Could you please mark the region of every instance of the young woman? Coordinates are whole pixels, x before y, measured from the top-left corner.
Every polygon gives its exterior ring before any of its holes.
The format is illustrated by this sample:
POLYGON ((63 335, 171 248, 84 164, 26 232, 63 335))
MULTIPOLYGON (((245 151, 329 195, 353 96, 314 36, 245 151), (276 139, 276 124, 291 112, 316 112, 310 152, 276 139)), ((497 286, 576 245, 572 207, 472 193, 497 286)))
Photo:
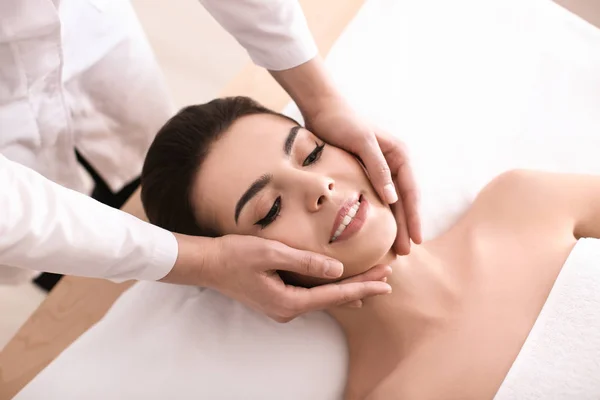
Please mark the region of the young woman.
MULTIPOLYGON (((345 263, 344 278, 359 274, 378 264, 389 265, 387 280, 392 293, 365 300, 360 308, 336 308, 329 311, 346 333, 350 357, 346 397, 350 399, 493 399, 522 348, 562 268, 580 237, 600 238, 600 177, 524 171, 508 171, 489 183, 458 222, 441 236, 413 248, 409 256, 397 256, 391 249, 398 228, 390 210, 372 188, 361 164, 353 155, 329 145, 287 117, 268 110, 246 97, 221 99, 182 110, 161 129, 149 151, 142 175, 142 200, 150 221, 167 229, 185 234, 218 236, 226 234, 252 235, 279 241, 296 248, 310 250, 334 257, 345 263)), ((296 285, 315 286, 329 281, 287 274, 284 281, 296 285)))

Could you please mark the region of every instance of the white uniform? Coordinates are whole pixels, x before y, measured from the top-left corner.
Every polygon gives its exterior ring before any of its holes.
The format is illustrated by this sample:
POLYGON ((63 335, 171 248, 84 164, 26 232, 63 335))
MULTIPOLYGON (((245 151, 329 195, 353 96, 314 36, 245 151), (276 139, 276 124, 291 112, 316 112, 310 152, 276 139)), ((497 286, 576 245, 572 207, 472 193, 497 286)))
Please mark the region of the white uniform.
MULTIPOLYGON (((86 192, 85 177, 76 159, 75 148, 82 154, 113 190, 117 191, 139 175, 146 151, 156 131, 174 112, 161 73, 139 22, 130 3, 122 0, 2 0, 0 4, 0 153, 7 158, 0 157, 0 265, 74 275, 126 279, 160 279, 171 269, 178 253, 176 243, 171 234, 104 206, 87 197, 52 184, 32 170, 61 185, 79 192, 86 192), (9 160, 15 161, 31 169, 23 168, 9 160)), ((286 69, 302 64, 315 56, 317 51, 299 4, 292 0, 200 0, 213 17, 245 47, 256 64, 272 70, 286 69)), ((0 281, 14 281, 24 274, 2 267, 0 271, 0 281)))

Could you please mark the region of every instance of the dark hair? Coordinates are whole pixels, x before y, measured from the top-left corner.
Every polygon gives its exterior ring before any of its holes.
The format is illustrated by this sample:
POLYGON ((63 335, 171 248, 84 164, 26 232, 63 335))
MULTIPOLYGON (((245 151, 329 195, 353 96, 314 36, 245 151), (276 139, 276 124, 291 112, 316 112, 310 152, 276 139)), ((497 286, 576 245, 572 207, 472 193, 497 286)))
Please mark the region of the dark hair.
POLYGON ((141 199, 146 214, 150 222, 170 231, 190 235, 214 237, 220 235, 211 227, 205 227, 198 224, 190 199, 192 187, 197 173, 214 142, 238 119, 244 116, 259 114, 276 115, 297 122, 286 116, 268 109, 248 97, 227 97, 213 100, 205 104, 188 106, 184 108, 166 122, 157 134, 147 153, 141 175, 141 199))

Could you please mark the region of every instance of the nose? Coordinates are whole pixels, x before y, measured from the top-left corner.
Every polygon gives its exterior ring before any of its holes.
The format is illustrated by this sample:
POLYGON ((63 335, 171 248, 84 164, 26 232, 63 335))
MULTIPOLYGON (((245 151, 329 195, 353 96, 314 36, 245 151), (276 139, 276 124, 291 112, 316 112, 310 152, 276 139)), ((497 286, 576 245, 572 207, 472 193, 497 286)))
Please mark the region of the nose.
POLYGON ((307 178, 305 182, 306 204, 307 209, 312 212, 317 212, 329 201, 331 201, 335 185, 334 180, 326 176, 316 175, 307 178))

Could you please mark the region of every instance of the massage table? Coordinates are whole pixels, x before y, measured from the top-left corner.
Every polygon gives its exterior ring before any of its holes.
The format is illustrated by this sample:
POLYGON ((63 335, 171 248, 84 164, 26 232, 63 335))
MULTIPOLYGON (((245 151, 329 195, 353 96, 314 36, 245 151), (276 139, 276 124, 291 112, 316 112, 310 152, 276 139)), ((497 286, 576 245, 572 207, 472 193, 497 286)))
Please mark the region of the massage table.
MULTIPOLYGON (((589 171, 593 148, 600 149, 600 129, 595 138, 589 133, 600 126, 596 113, 600 114, 600 35, 592 23, 600 24, 600 10, 584 15, 588 22, 557 7, 543 8, 547 14, 536 18, 540 0, 524 0, 510 31, 512 37, 503 36, 507 32, 493 31, 493 21, 504 16, 495 14, 517 3, 507 0, 505 8, 488 8, 485 3, 465 0, 446 4, 440 1, 411 2, 396 0, 371 0, 361 9, 362 1, 307 2, 301 2, 322 54, 326 54, 349 22, 353 21, 326 61, 341 89, 359 111, 378 124, 405 139, 411 150, 415 172, 423 193, 424 231, 428 238, 444 230, 469 203, 480 188, 495 174, 514 167, 536 167, 551 170, 589 171), (551 43, 535 35, 536 23, 559 21, 555 38, 558 50, 547 47, 547 57, 556 62, 543 69, 536 63, 544 57, 531 58, 524 43, 508 49, 506 43, 516 44, 520 33, 532 46, 551 43), (374 23, 386 15, 390 8, 399 13, 395 30, 395 51, 383 52, 378 42, 365 43, 361 36, 384 37, 392 25, 374 23), (462 23, 460 13, 451 8, 470 5, 470 12, 481 17, 481 27, 473 17, 462 23), (350 45, 362 50, 361 54, 368 62, 347 64, 350 45), (550 145, 551 151, 530 158, 530 150, 550 145), (508 83, 495 76, 499 71, 519 79, 508 83), (384 97, 388 106, 374 107, 382 91, 389 91, 384 97), (531 129, 545 130, 548 136, 520 134, 531 129), (460 126, 467 132, 481 131, 480 136, 461 137, 460 126), (414 54, 419 61, 397 59, 398 54, 414 54), (432 162, 442 163, 434 176, 427 170, 432 162), (565 94, 572 101, 550 100, 555 93, 565 94), (470 43, 468 47, 456 48, 452 42, 461 39, 470 43), (582 87, 582 80, 587 78, 597 93, 582 87), (430 131, 445 132, 432 144, 430 131), (583 143, 590 152, 582 155, 574 153, 583 143), (457 182, 466 182, 460 192, 451 189, 457 182), (547 126, 540 120, 539 113, 548 113, 547 126), (479 45, 480 58, 471 55, 475 45, 479 45), (523 63, 515 62, 515 52, 521 51, 523 63), (564 135, 573 135, 572 147, 563 139, 564 135), (551 58, 572 51, 572 57, 551 58), (421 18, 420 26, 406 18, 421 18), (400 88, 411 94, 410 98, 395 90, 400 88), (513 56, 506 59, 493 55, 498 53, 513 56), (467 65, 460 64, 463 57, 472 61, 467 65), (482 32, 482 42, 472 39, 482 32), (587 51, 594 48, 598 51, 586 57, 587 51), (522 94, 519 98, 511 97, 512 91, 522 94), (435 31, 437 26, 454 31, 435 31), (456 17, 456 26, 447 21, 456 17), (564 65, 571 58, 575 65, 564 65), (518 111, 534 109, 530 114, 518 111), (489 93, 497 95, 490 100, 489 93)), ((115 301, 133 283, 115 284, 104 280, 65 277, 0 354, 0 399, 11 398, 83 333, 99 321, 115 301)), ((250 65, 224 90, 223 95, 245 94, 274 109, 285 109, 288 114, 299 118, 297 111, 267 73, 250 65)), ((311 324, 321 326, 326 332, 324 343, 334 347, 339 356, 334 373, 343 377, 343 348, 339 334, 322 315, 317 313, 288 326, 301 328, 311 324)), ((144 215, 137 192, 123 209, 143 219, 144 215)), ((585 10, 592 2, 558 1, 575 11, 585 10)), ((212 305, 231 306, 227 301, 215 296, 212 305)), ((250 312, 237 305, 231 309, 238 313, 250 312)), ((78 384, 66 378, 60 385, 78 384)), ((550 33, 548 26, 542 26, 539 32, 550 33)), ((95 362, 81 359, 82 364, 95 362)))

